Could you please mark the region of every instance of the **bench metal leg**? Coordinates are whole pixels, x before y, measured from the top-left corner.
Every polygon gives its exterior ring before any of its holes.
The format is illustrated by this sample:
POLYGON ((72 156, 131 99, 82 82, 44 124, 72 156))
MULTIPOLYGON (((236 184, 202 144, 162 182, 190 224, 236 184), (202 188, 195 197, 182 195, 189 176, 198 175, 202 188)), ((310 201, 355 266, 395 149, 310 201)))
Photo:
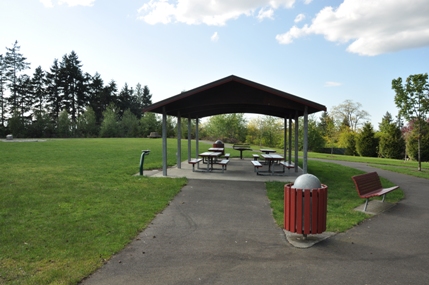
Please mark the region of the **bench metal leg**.
POLYGON ((366 211, 369 201, 369 199, 367 198, 365 203, 364 210, 365 211, 366 211))
POLYGON ((382 200, 382 202, 384 202, 386 194, 384 194, 382 200))

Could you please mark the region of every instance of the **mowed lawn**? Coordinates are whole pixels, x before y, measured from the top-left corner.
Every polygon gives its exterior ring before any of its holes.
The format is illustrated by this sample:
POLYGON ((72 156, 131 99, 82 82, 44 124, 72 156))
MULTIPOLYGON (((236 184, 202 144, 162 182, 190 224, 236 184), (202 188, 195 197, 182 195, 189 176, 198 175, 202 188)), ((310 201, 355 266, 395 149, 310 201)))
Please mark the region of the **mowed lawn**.
MULTIPOLYGON (((185 178, 176 179, 133 176, 138 173, 141 150, 150 148, 151 152, 145 159, 144 169, 160 169, 162 164, 162 141, 158 139, 84 139, 50 140, 43 142, 0 142, 0 284, 76 284, 99 267, 114 254, 123 248, 163 210, 187 182, 185 178)), ((354 207, 364 202, 356 195, 351 176, 361 173, 357 170, 319 161, 309 161, 308 170, 328 186, 328 231, 343 231, 366 219, 368 215, 354 211, 354 207)), ((281 227, 283 222, 283 193, 284 183, 270 182, 267 186, 267 192, 270 199, 274 217, 281 227)), ((168 142, 168 164, 173 166, 176 162, 177 140, 171 138, 168 142)), ((402 191, 395 191, 387 196, 389 202, 396 202, 403 197, 402 191)), ((182 159, 187 159, 187 140, 182 141, 182 159)), ((232 156, 238 157, 240 152, 228 149, 232 156)), ((211 145, 200 143, 200 151, 211 145)), ((244 157, 251 157, 252 152, 243 152, 244 157)), ((392 185, 387 181, 383 181, 384 186, 392 185)))
MULTIPOLYGON (((67 140, 49 140, 45 142, 0 142, 0 284, 75 284, 103 264, 105 260, 128 244, 154 217, 158 213, 163 210, 186 183, 186 179, 147 178, 132 175, 138 173, 141 149, 149 149, 153 150, 145 161, 146 168, 159 167, 161 160, 161 140, 139 139, 71 139, 67 140)), ((169 148, 172 155, 169 163, 174 164, 176 141, 169 141, 169 148)))

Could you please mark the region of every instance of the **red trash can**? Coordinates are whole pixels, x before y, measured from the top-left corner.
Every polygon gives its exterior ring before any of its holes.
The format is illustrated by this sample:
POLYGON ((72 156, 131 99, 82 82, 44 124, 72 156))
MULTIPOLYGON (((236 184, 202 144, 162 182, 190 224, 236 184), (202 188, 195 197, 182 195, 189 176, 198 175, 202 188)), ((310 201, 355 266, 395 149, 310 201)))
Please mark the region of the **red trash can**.
POLYGON ((284 228, 288 231, 295 233, 303 234, 305 236, 308 234, 320 234, 326 230, 327 204, 327 191, 328 187, 322 183, 320 188, 314 189, 303 189, 293 188, 293 184, 286 184, 284 188, 284 228))

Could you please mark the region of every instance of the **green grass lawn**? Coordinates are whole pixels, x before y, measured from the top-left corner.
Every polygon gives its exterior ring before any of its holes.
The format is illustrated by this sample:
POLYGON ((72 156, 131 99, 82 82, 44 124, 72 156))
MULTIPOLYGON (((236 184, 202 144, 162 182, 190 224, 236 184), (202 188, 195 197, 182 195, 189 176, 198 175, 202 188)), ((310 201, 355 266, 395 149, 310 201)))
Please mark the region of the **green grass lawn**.
MULTIPOLYGON (((75 284, 102 265, 104 261, 120 250, 134 238, 167 205, 186 183, 186 179, 147 178, 132 175, 138 173, 141 150, 148 148, 153 150, 145 162, 145 167, 159 168, 161 160, 161 140, 137 139, 71 139, 69 140, 51 140, 44 142, 0 143, 0 284, 75 284)), ((175 144, 171 140, 168 145, 173 154, 169 160, 171 164, 175 163, 175 144)))
MULTIPOLYGON (((138 173, 141 150, 150 149, 150 153, 145 159, 144 169, 160 169, 162 165, 162 140, 145 138, 141 139, 84 139, 50 140, 43 142, 0 142, 0 284, 75 284, 98 268, 115 253, 123 248, 162 211, 187 182, 185 178, 176 179, 133 176, 138 173)), ((350 177, 361 172, 325 162, 309 161, 308 170, 328 186, 328 231, 344 231, 366 218, 365 214, 353 211, 354 207, 364 202, 357 195, 350 177)), ((268 195, 271 200, 275 218, 281 226, 283 222, 283 183, 267 183, 268 195)), ((176 162, 177 140, 171 138, 168 142, 168 164, 173 166, 176 162)), ((402 197, 402 191, 395 191, 387 196, 389 201, 396 201, 402 197)), ((182 160, 187 159, 187 140, 182 142, 182 160)), ((234 157, 239 157, 239 151, 226 149, 234 157)), ((249 157, 256 151, 245 151, 242 156, 249 157)), ((212 145, 200 143, 200 151, 212 145)), ((191 149, 195 158, 195 141, 191 149)), ((398 167, 386 163, 386 167, 398 167)), ((383 181, 385 186, 389 186, 388 181, 383 181)))

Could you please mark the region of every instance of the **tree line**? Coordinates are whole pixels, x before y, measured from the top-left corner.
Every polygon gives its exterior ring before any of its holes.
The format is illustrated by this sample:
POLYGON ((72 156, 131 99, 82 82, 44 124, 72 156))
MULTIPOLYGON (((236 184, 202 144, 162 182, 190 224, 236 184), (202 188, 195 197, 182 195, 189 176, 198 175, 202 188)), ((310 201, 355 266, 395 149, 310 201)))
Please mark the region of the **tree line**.
POLYGON ((150 91, 147 85, 142 86, 139 82, 134 89, 126 83, 119 91, 115 81, 111 80, 106 85, 99 73, 91 75, 82 70, 82 64, 77 55, 74 51, 64 55, 61 60, 55 59, 49 70, 43 70, 39 65, 31 76, 24 72, 30 68, 30 64, 21 52, 17 40, 12 47, 6 49, 6 54, 0 54, 0 134, 4 136, 10 133, 17 137, 65 137, 130 136, 144 135, 150 132, 148 124, 153 123, 153 114, 142 120, 142 108, 152 104, 150 91), (146 128, 142 126, 143 122, 146 128))
MULTIPOLYGON (((45 72, 39 65, 31 76, 23 72, 31 67, 21 52, 17 40, 11 48, 6 48, 5 55, 0 54, 0 135, 4 136, 10 133, 18 137, 145 137, 151 132, 161 132, 161 117, 152 113, 142 114, 142 109, 152 103, 149 88, 138 83, 134 89, 125 84, 119 92, 115 80, 105 84, 100 74, 91 75, 82 71, 82 63, 74 51, 63 56, 61 60, 55 59, 49 70, 45 72)), ((341 149, 344 154, 374 157, 398 158, 408 158, 420 161, 429 161, 429 123, 427 117, 429 110, 429 86, 427 74, 410 75, 403 83, 402 78, 392 79, 392 89, 395 93, 394 100, 398 110, 396 119, 387 111, 376 131, 368 120, 370 116, 359 103, 348 100, 332 108, 331 112, 325 112, 318 118, 310 115, 309 122, 308 143, 310 151, 331 151, 341 149)), ((201 124, 199 138, 213 140, 221 139, 225 142, 242 142, 271 147, 283 147, 283 119, 269 116, 259 116, 248 121, 244 114, 226 114, 211 117, 201 124)), ((167 116, 167 137, 177 136, 176 121, 171 117, 167 116)), ((182 125, 183 138, 188 136, 187 118, 182 125)), ((302 150, 302 134, 297 145, 302 150)), ((303 123, 300 122, 298 131, 301 135, 303 123)), ((192 138, 195 134, 194 125, 192 121, 192 138)))

